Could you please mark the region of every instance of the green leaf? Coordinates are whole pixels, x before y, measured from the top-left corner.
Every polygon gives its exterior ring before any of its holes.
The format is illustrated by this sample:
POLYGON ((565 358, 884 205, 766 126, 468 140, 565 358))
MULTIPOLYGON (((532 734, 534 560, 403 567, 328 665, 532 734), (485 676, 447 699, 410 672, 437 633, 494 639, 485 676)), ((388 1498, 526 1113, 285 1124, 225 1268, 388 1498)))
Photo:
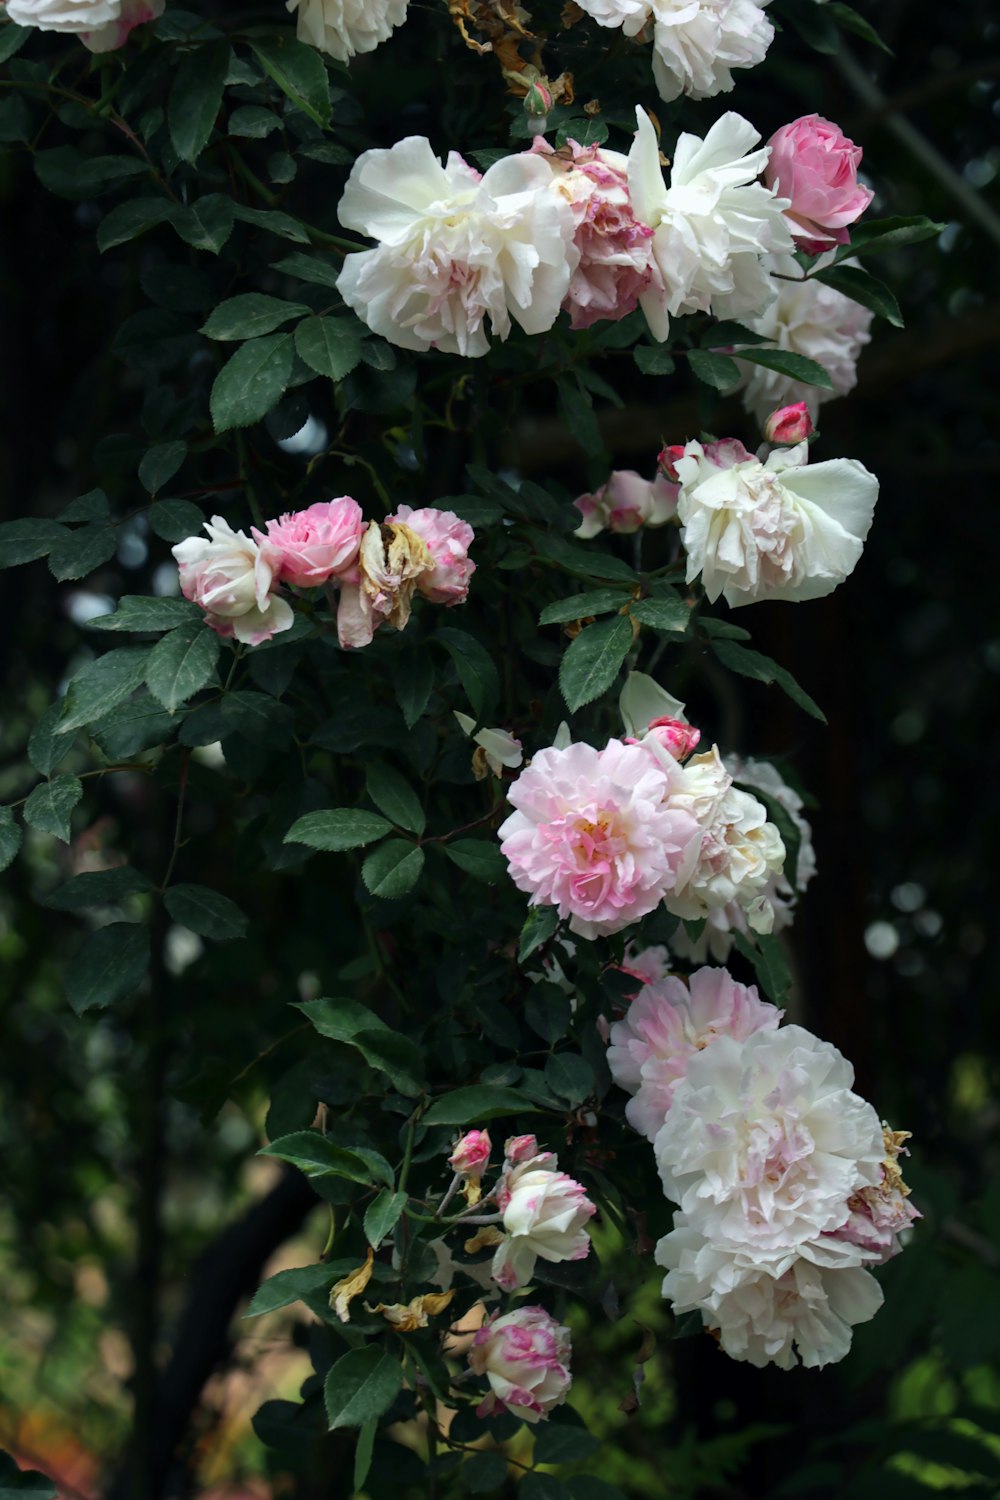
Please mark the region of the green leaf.
POLYGON ((93 1008, 102 1008, 127 997, 141 985, 149 966, 150 951, 148 930, 140 924, 116 923, 98 929, 86 939, 70 964, 66 977, 66 994, 72 1009, 79 1015, 93 1008))
POLYGON ((174 725, 170 715, 151 698, 147 691, 143 691, 133 700, 122 704, 92 722, 89 732, 110 759, 124 759, 146 748, 161 745, 170 738, 174 725))
POLYGON ((833 389, 831 376, 824 366, 809 358, 791 351, 774 349, 736 351, 733 358, 758 365, 777 372, 799 382, 827 389, 833 389))
POLYGON ((460 1125, 481 1124, 495 1118, 538 1112, 538 1108, 527 1095, 517 1090, 491 1085, 474 1085, 454 1090, 436 1099, 422 1117, 423 1125, 460 1125))
POLYGON ((23 47, 29 37, 35 34, 36 30, 35 26, 23 27, 8 21, 0 27, 0 64, 4 63, 23 47))
POLYGON ((407 729, 412 729, 422 716, 427 706, 434 684, 434 667, 430 652, 422 646, 404 644, 393 664, 392 678, 394 691, 407 729))
POLYGON ((390 1408, 402 1386, 402 1370, 398 1361, 385 1353, 376 1344, 350 1350, 331 1367, 324 1382, 324 1398, 330 1431, 344 1427, 358 1427, 379 1417, 390 1408))
POLYGON ((58 581, 74 580, 83 578, 109 559, 115 553, 118 543, 118 535, 115 526, 94 524, 82 527, 71 532, 64 531, 62 536, 54 542, 49 554, 49 570, 58 581))
POLYGON ((326 1290, 337 1277, 337 1273, 328 1262, 281 1271, 268 1278, 257 1290, 243 1316, 247 1318, 261 1316, 289 1305, 301 1299, 326 1290))
POLYGON ((518 961, 522 966, 531 955, 548 942, 555 933, 559 920, 557 909, 552 906, 536 906, 530 908, 522 928, 519 941, 518 961))
POLYGON ((305 305, 258 293, 246 293, 225 300, 214 309, 200 330, 203 335, 218 341, 244 340, 269 334, 293 318, 300 318, 310 311, 305 305))
POLYGON ((700 347, 712 350, 727 350, 732 347, 742 345, 751 346, 767 344, 769 339, 737 322, 729 320, 724 320, 713 324, 704 331, 699 338, 700 347))
POLYGON ((313 1001, 297 1003, 295 1007, 305 1014, 320 1035, 336 1041, 350 1044, 358 1033, 369 1033, 380 1028, 388 1029, 376 1014, 359 1002, 344 998, 322 997, 313 1001))
POLYGON ((251 340, 234 353, 215 379, 210 396, 210 405, 213 423, 217 433, 251 425, 260 420, 278 403, 292 376, 294 349, 293 338, 290 333, 272 335, 251 340))
POLYGON ((0 569, 23 564, 48 555, 53 546, 67 536, 66 529, 56 521, 37 518, 24 518, 0 524, 0 569))
POLYGON ((37 785, 25 802, 23 813, 25 820, 30 826, 41 832, 51 834, 65 843, 69 843, 71 834, 70 818, 73 810, 82 798, 83 792, 82 782, 76 777, 63 775, 37 785))
POLYGON ((579 1105, 594 1092, 595 1084, 593 1069, 583 1057, 572 1053, 558 1053, 548 1058, 545 1065, 544 1072, 546 1082, 553 1093, 573 1106, 579 1105))
POLYGON ((812 279, 821 281, 884 318, 894 326, 903 328, 904 322, 895 295, 886 284, 859 266, 831 266, 813 273, 812 279))
POLYGON ((309 283, 324 286, 335 290, 342 269, 342 260, 334 260, 315 253, 310 254, 298 252, 293 252, 277 262, 275 268, 309 283))
POLYGON ((605 448, 590 393, 582 390, 570 380, 564 379, 557 382, 560 409, 565 425, 589 457, 597 459, 605 454, 605 448))
POLYGON ((705 635, 714 638, 722 638, 734 640, 751 640, 750 632, 729 622, 715 617, 703 615, 699 617, 698 624, 705 635))
POLYGON ((569 646, 560 663, 559 685, 568 707, 572 713, 597 698, 612 686, 633 643, 633 630, 630 620, 620 616, 586 627, 569 646))
POLYGON ((357 1494, 363 1490, 370 1470, 374 1449, 374 1443, 377 1430, 377 1419, 371 1418, 362 1423, 355 1449, 352 1483, 354 1493, 357 1494))
POLYGON ((365 1185, 384 1179, 386 1170, 378 1164, 384 1161, 375 1153, 338 1146, 316 1130, 304 1130, 281 1137, 259 1151, 259 1155, 272 1156, 294 1165, 310 1177, 334 1176, 365 1185))
POLYGON ((298 354, 313 371, 339 382, 356 367, 361 357, 362 343, 355 326, 346 320, 327 316, 314 315, 304 319, 295 329, 295 343, 298 354))
POLYGON ((538 1426, 532 1460, 536 1464, 557 1464, 582 1461, 593 1456, 600 1446, 600 1440, 583 1428, 573 1425, 550 1421, 538 1426))
POLYGON ((61 886, 44 898, 42 904, 50 909, 71 911, 115 903, 134 895, 146 894, 153 889, 149 879, 133 867, 123 866, 103 871, 87 872, 77 876, 61 886))
POLYGON ((672 374, 675 368, 675 360, 669 348, 661 346, 638 345, 633 352, 635 364, 643 374, 654 376, 672 374))
POLYGON ((592 543, 581 545, 566 541, 561 537, 533 529, 530 534, 531 543, 539 555, 558 564, 563 570, 574 576, 587 579, 619 581, 629 585, 638 584, 638 578, 634 570, 622 560, 592 543))
POLYGON ((151 694, 171 715, 176 710, 211 679, 221 650, 220 637, 199 618, 177 627, 164 637, 149 651, 145 679, 151 694))
POLYGON ((738 384, 741 372, 731 356, 699 350, 692 350, 687 355, 688 361, 693 373, 700 382, 720 391, 728 391, 738 384))
POLYGON ((116 646, 94 661, 88 661, 70 682, 63 701, 63 714, 58 722, 57 733, 63 735, 101 718, 126 699, 142 684, 150 657, 149 646, 116 646))
POLYGON ((873 220, 851 226, 851 241, 837 250, 835 263, 850 257, 880 252, 885 249, 918 243, 937 236, 947 227, 945 223, 934 221, 924 216, 896 217, 881 220, 873 220))
POLYGON ((58 700, 49 706, 31 730, 27 748, 28 758, 33 767, 42 775, 48 777, 68 753, 72 746, 72 736, 64 736, 59 733, 59 723, 64 705, 62 700, 58 700))
POLYGON ((169 913, 175 921, 202 936, 220 941, 245 937, 248 923, 246 916, 231 899, 209 888, 192 884, 179 884, 168 887, 163 900, 169 913))
POLYGON ((539 625, 544 625, 574 621, 622 609, 630 600, 630 596, 621 590, 607 588, 577 594, 548 605, 539 615, 539 625))
POLYGON ((173 207, 169 217, 172 225, 179 237, 194 248, 218 254, 227 242, 232 232, 235 215, 235 206, 230 198, 221 194, 210 194, 200 198, 190 206, 173 207))
POLYGON ((231 56, 229 44, 224 41, 206 43, 182 56, 175 73, 169 96, 167 115, 171 141, 178 157, 184 162, 194 163, 208 142, 221 106, 231 56))
POLYGON ((441 844, 442 852, 461 869, 476 879, 488 884, 494 884, 508 874, 508 865, 497 844, 489 839, 462 839, 441 844))
POLYGON ((460 1476, 467 1490, 473 1494, 486 1493, 498 1488, 507 1480, 508 1464, 505 1455, 501 1452, 489 1451, 477 1453, 461 1467, 460 1476))
POLYGON ((265 71, 296 106, 321 127, 328 125, 331 117, 331 105, 328 75, 320 54, 313 48, 293 38, 289 32, 283 31, 280 36, 252 39, 250 45, 265 71))
POLYGON ((404 777, 396 770, 382 762, 374 762, 366 774, 366 790, 369 797, 389 820, 396 826, 418 835, 424 832, 426 825, 426 817, 418 797, 404 777))
POLYGON ((190 501, 169 499, 155 502, 151 507, 149 513, 150 526, 156 534, 165 540, 173 542, 201 532, 204 518, 200 509, 190 501))
POLYGON ((187 443, 183 440, 174 440, 156 445, 146 453, 140 463, 138 471, 139 479, 149 494, 154 495, 176 474, 183 464, 187 454, 187 443))
POLYGON ((481 723, 488 719, 499 696, 500 686, 496 668, 486 649, 473 637, 467 633, 450 627, 440 628, 433 639, 445 648, 452 660, 476 718, 481 723))
POLYGON ((671 597, 662 597, 642 599, 630 607, 630 615, 642 623, 658 630, 676 634, 685 634, 691 619, 691 610, 685 601, 676 594, 671 597))
POLYGON ((356 1032, 349 1044, 359 1050, 370 1065, 383 1071, 400 1092, 409 1096, 418 1096, 423 1090, 423 1059, 419 1048, 411 1039, 380 1024, 377 1029, 356 1032))
POLYGON ((130 199, 110 210, 97 228, 97 243, 99 251, 103 253, 120 244, 130 241, 151 228, 171 218, 174 206, 168 199, 156 197, 130 199))
POLYGON ((832 0, 827 6, 827 13, 833 16, 841 27, 857 35, 871 43, 890 56, 894 55, 893 51, 883 40, 868 20, 851 7, 837 0, 832 0))
POLYGON ((162 632, 202 617, 196 605, 182 598, 160 598, 149 596, 123 596, 113 614, 99 616, 87 622, 87 628, 113 632, 162 632))
MULTIPOLYGON (((24 1496, 33 1496, 35 1500, 58 1500, 56 1487, 46 1475, 36 1470, 21 1470, 7 1452, 0 1452, 0 1500, 24 1500, 24 1496)), ((35 28, 22 28, 8 22, 0 27, 0 61, 5 60, 23 44, 24 36, 14 38, 16 44, 4 52, 4 44, 8 42, 9 33, 27 33, 35 28)))
POLYGON ((551 1475, 535 1470, 525 1475, 518 1488, 519 1500, 572 1500, 570 1492, 563 1483, 551 1475))
POLYGON ((368 1207, 364 1216, 364 1230, 366 1237, 373 1248, 377 1249, 394 1228, 407 1204, 408 1196, 406 1192, 393 1192, 384 1188, 368 1207))
POLYGON ((297 819, 283 839, 285 843, 302 843, 314 849, 326 852, 338 852, 365 846, 382 838, 391 831, 391 825, 385 818, 363 809, 335 809, 309 813, 297 819))
POLYGON ((757 978, 768 999, 778 1006, 782 1006, 786 1003, 791 982, 791 974, 787 959, 779 939, 772 936, 752 935, 733 931, 733 938, 737 949, 753 966, 757 978))
POLYGON ((258 209, 241 203, 234 203, 234 212, 236 220, 251 224, 273 234, 300 244, 309 244, 309 234, 301 222, 281 210, 258 209))
POLYGON ((255 139, 262 139, 272 132, 281 128, 281 118, 272 111, 256 105, 244 105, 236 108, 230 113, 228 121, 228 134, 255 139))
POLYGON ((525 1002, 525 1020, 530 1027, 550 1045, 562 1039, 567 1033, 571 1022, 572 1012, 569 998, 556 984, 541 982, 533 987, 525 1002))
POLYGON ((398 899, 410 892, 417 883, 424 868, 425 858, 423 850, 404 840, 390 838, 366 857, 362 867, 362 878, 366 887, 372 895, 387 900, 398 899))
POLYGON ((817 4, 812 0, 800 0, 794 7, 789 6, 788 11, 790 20, 807 44, 820 53, 833 56, 839 52, 841 40, 837 28, 832 19, 827 13, 828 6, 817 4))
POLYGON ((18 853, 23 839, 22 829, 16 821, 12 810, 7 807, 0 807, 0 872, 8 868, 18 853))
POLYGON ((806 712, 823 723, 827 722, 825 715, 815 702, 800 686, 789 672, 769 658, 734 641, 723 639, 716 639, 711 642, 712 649, 722 664, 736 673, 767 684, 775 683, 781 687, 788 697, 806 712))

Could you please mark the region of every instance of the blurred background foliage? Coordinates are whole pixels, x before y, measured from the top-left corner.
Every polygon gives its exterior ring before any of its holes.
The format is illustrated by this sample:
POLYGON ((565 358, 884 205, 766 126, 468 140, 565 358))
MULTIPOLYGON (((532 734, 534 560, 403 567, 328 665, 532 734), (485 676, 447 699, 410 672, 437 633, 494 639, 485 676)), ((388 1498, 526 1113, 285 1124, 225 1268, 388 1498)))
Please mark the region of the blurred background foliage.
MULTIPOLYGON (((825 730, 761 687, 718 698, 711 682, 693 685, 690 715, 721 725, 726 748, 789 757, 812 794, 820 875, 793 929, 797 1016, 853 1059, 862 1092, 915 1141, 907 1173, 923 1216, 907 1252, 882 1272, 887 1304, 839 1369, 758 1372, 723 1359, 706 1336, 666 1342, 656 1267, 622 1308, 574 1319, 575 1405, 602 1442, 573 1491, 576 1500, 599 1500, 602 1476, 632 1496, 901 1499, 1000 1491, 1000 1005, 996 923, 1000 649, 994 513, 1000 464, 1000 308, 994 271, 1000 246, 1000 19, 986 0, 886 0, 873 15, 891 55, 858 40, 828 53, 820 8, 804 0, 777 0, 770 13, 782 28, 765 67, 739 77, 734 103, 766 135, 793 116, 818 110, 863 145, 875 216, 924 213, 948 225, 936 242, 890 254, 878 269, 898 294, 906 330, 877 325, 852 398, 822 408, 822 456, 857 456, 883 481, 876 523, 860 569, 833 597, 802 610, 762 605, 754 611, 755 644, 789 667, 828 713, 825 730)), ((136 1352, 155 1330, 155 1360, 198 1346, 198 1298, 205 1285, 315 1260, 326 1230, 308 1195, 290 1193, 266 1234, 252 1216, 279 1182, 275 1165, 254 1160, 269 1108, 295 1112, 294 1049, 268 1051, 287 1028, 287 975, 306 997, 350 980, 356 934, 337 922, 336 874, 294 888, 306 906, 276 916, 229 827, 200 843, 249 913, 283 935, 267 953, 253 940, 202 953, 182 929, 168 935, 169 1026, 142 1007, 77 1019, 61 994, 61 964, 80 940, 80 916, 37 904, 69 875, 105 866, 124 837, 154 867, 170 840, 171 786, 123 773, 92 787, 93 818, 67 848, 35 834, 0 893, 0 1270, 4 1307, 0 1360, 0 1445, 55 1476, 68 1500, 121 1495, 120 1456, 149 1396, 136 1386, 136 1352), (213 1118, 213 1089, 237 1059, 247 1073, 213 1118)), ((0 488, 7 515, 51 515, 110 469, 132 472, 144 350, 141 325, 129 350, 113 333, 140 307, 145 248, 101 259, 93 244, 97 207, 40 191, 26 150, 0 153, 2 359, 0 488)), ((262 1447, 250 1427, 260 1403, 293 1398, 308 1372, 309 1315, 301 1306, 230 1328, 227 1359, 199 1383, 169 1494, 310 1500, 343 1492, 335 1440, 321 1468, 307 1469, 301 1445, 262 1447)), ((505 100, 491 62, 453 48, 442 9, 414 2, 407 29, 352 70, 376 140, 426 132, 439 146, 503 142, 505 100)), ((1 801, 24 795, 26 735, 87 647, 78 627, 93 602, 37 564, 5 573, 1 801)), ((700 425, 697 394, 628 368, 617 383, 628 405, 602 426, 616 465, 650 469, 661 439, 680 442, 700 425)), ((580 491, 592 479, 544 390, 486 436, 508 468, 580 491)), ((138 516, 89 588, 113 597, 162 588, 169 547, 138 516)), ((330 226, 341 177, 315 165, 295 191, 302 216, 330 226)), ((575 29, 562 60, 598 96, 605 31, 575 29)), ((211 766, 193 768, 190 815, 198 832, 212 832, 211 766)), ((714 430, 755 441, 749 419, 734 400, 713 413, 714 430)), ((650 101, 645 59, 636 63, 636 96, 650 101)))

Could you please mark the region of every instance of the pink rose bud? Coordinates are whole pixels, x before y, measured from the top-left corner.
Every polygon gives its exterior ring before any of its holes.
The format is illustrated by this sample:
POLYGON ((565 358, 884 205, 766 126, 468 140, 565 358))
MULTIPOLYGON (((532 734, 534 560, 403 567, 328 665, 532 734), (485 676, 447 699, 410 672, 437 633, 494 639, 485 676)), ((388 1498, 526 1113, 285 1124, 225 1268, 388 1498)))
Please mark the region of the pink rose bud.
MULTIPOLYGON (((280 576, 283 581, 299 587, 312 587, 324 584, 331 577, 344 575, 353 567, 358 555, 361 538, 365 528, 361 508, 353 498, 344 495, 327 502, 319 502, 302 511, 286 514, 267 523, 267 540, 280 557, 280 576)), ((254 535, 259 542, 266 540, 255 528, 254 535)))
POLYGON ((448 606, 464 602, 468 595, 470 580, 477 566, 466 554, 475 537, 474 529, 452 512, 428 508, 415 509, 403 504, 387 520, 391 523, 403 523, 421 538, 431 554, 433 567, 419 576, 416 585, 418 592, 430 601, 448 606))
POLYGON ((537 1138, 533 1135, 523 1135, 508 1138, 504 1146, 504 1154, 507 1161, 512 1165, 519 1165, 539 1154, 537 1138))
POLYGON ((481 1179, 488 1164, 491 1150, 491 1140, 487 1131, 471 1130, 457 1142, 448 1160, 455 1172, 476 1181, 481 1179))
POLYGON ((836 124, 814 114, 796 120, 780 128, 769 141, 770 155, 764 175, 765 184, 791 203, 786 211, 793 233, 807 251, 813 254, 850 240, 846 227, 856 221, 869 205, 874 193, 856 181, 863 150, 847 138, 836 124))
POLYGON ((673 483, 678 483, 678 476, 675 466, 676 460, 684 456, 686 446, 682 444, 674 444, 663 448, 658 455, 658 466, 662 474, 673 483))
POLYGON ((539 81, 535 81, 529 88, 524 98, 524 107, 527 114, 533 117, 545 117, 553 107, 553 97, 550 89, 539 81))
POLYGON ((808 438, 814 429, 813 422, 807 404, 803 401, 774 410, 764 423, 764 437, 770 443, 775 444, 794 445, 808 438))
POLYGON ((477 1416, 485 1417, 495 1412, 509 1411, 525 1422, 533 1424, 548 1417, 550 1411, 565 1400, 571 1385, 570 1363, 571 1351, 570 1332, 539 1306, 522 1306, 500 1317, 494 1316, 477 1331, 469 1351, 469 1365, 473 1372, 488 1379, 491 1391, 477 1409, 477 1416))
POLYGON ((701 738, 700 730, 681 720, 669 717, 660 717, 650 721, 645 738, 654 738, 678 761, 682 761, 693 752, 701 738))

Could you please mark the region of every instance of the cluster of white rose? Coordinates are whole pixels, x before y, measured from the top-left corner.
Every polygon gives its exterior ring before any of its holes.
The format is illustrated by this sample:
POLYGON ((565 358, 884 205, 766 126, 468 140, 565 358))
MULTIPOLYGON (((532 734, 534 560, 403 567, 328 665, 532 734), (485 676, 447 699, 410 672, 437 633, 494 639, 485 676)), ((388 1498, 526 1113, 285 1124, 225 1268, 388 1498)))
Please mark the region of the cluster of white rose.
POLYGON ((96 54, 121 48, 135 27, 159 17, 164 12, 165 0, 6 0, 5 10, 8 19, 18 25, 53 32, 78 35, 88 49, 96 54))
POLYGON ((852 1326, 872 1317, 882 1302, 881 1290, 867 1268, 889 1259, 901 1249, 899 1235, 917 1218, 897 1163, 907 1134, 884 1128, 872 1106, 853 1092, 853 1069, 836 1049, 797 1025, 778 1026, 783 1014, 721 969, 701 968, 688 981, 666 974, 643 985, 621 1020, 611 1025, 608 1061, 615 1081, 632 1096, 625 1111, 629 1122, 652 1142, 665 1194, 679 1206, 672 1230, 656 1245, 656 1261, 668 1271, 662 1287, 678 1315, 697 1310, 726 1353, 759 1366, 766 1364, 820 1366, 841 1359, 849 1350, 852 1326))

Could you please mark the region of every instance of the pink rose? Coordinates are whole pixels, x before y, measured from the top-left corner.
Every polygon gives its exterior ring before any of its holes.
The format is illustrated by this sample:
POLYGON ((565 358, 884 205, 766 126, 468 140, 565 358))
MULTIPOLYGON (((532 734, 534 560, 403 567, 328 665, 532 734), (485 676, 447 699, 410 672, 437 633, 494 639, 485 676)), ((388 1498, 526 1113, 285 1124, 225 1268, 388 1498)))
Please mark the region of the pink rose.
POLYGON ((856 221, 870 204, 874 193, 857 182, 857 171, 863 151, 847 138, 836 124, 814 114, 802 117, 780 128, 769 141, 770 156, 764 175, 766 185, 791 202, 786 213, 803 248, 812 253, 850 242, 846 227, 856 221))
POLYGON ((644 526, 656 527, 666 524, 675 515, 678 487, 658 473, 652 481, 644 480, 635 470, 613 471, 606 483, 596 492, 578 497, 574 503, 584 519, 574 534, 583 539, 590 539, 606 528, 618 534, 632 534, 644 526))
POLYGON ((432 602, 449 606, 464 602, 468 595, 470 580, 477 566, 466 554, 475 537, 474 529, 452 512, 428 508, 414 509, 404 504, 387 520, 391 523, 404 523, 424 541, 433 559, 433 568, 420 576, 417 582, 417 591, 432 602))
POLYGON ((491 1139, 487 1131, 471 1130, 459 1140, 448 1159, 454 1172, 478 1182, 488 1166, 491 1149, 491 1139))
POLYGON ((504 1146, 504 1153, 507 1163, 512 1166, 519 1165, 535 1157, 538 1153, 538 1145, 537 1138, 533 1135, 522 1135, 508 1138, 504 1146))
POLYGON ((565 1400, 571 1384, 570 1366, 571 1348, 569 1329, 561 1326, 541 1307, 522 1306, 503 1316, 486 1321, 475 1335, 468 1357, 472 1372, 489 1380, 490 1392, 477 1409, 477 1415, 484 1417, 498 1411, 509 1410, 524 1421, 532 1424, 547 1417, 550 1411, 565 1400))
MULTIPOLYGON (((361 508, 353 498, 344 495, 327 502, 316 503, 302 511, 287 514, 267 522, 267 540, 280 556, 280 575, 283 581, 299 587, 313 587, 324 583, 333 576, 343 576, 351 569, 358 556, 361 538, 365 529, 361 508)), ((255 528, 254 535, 261 543, 266 539, 255 528)))
POLYGON ((764 437, 770 444, 794 445, 808 438, 815 428, 806 402, 802 401, 774 410, 764 424, 764 437))

